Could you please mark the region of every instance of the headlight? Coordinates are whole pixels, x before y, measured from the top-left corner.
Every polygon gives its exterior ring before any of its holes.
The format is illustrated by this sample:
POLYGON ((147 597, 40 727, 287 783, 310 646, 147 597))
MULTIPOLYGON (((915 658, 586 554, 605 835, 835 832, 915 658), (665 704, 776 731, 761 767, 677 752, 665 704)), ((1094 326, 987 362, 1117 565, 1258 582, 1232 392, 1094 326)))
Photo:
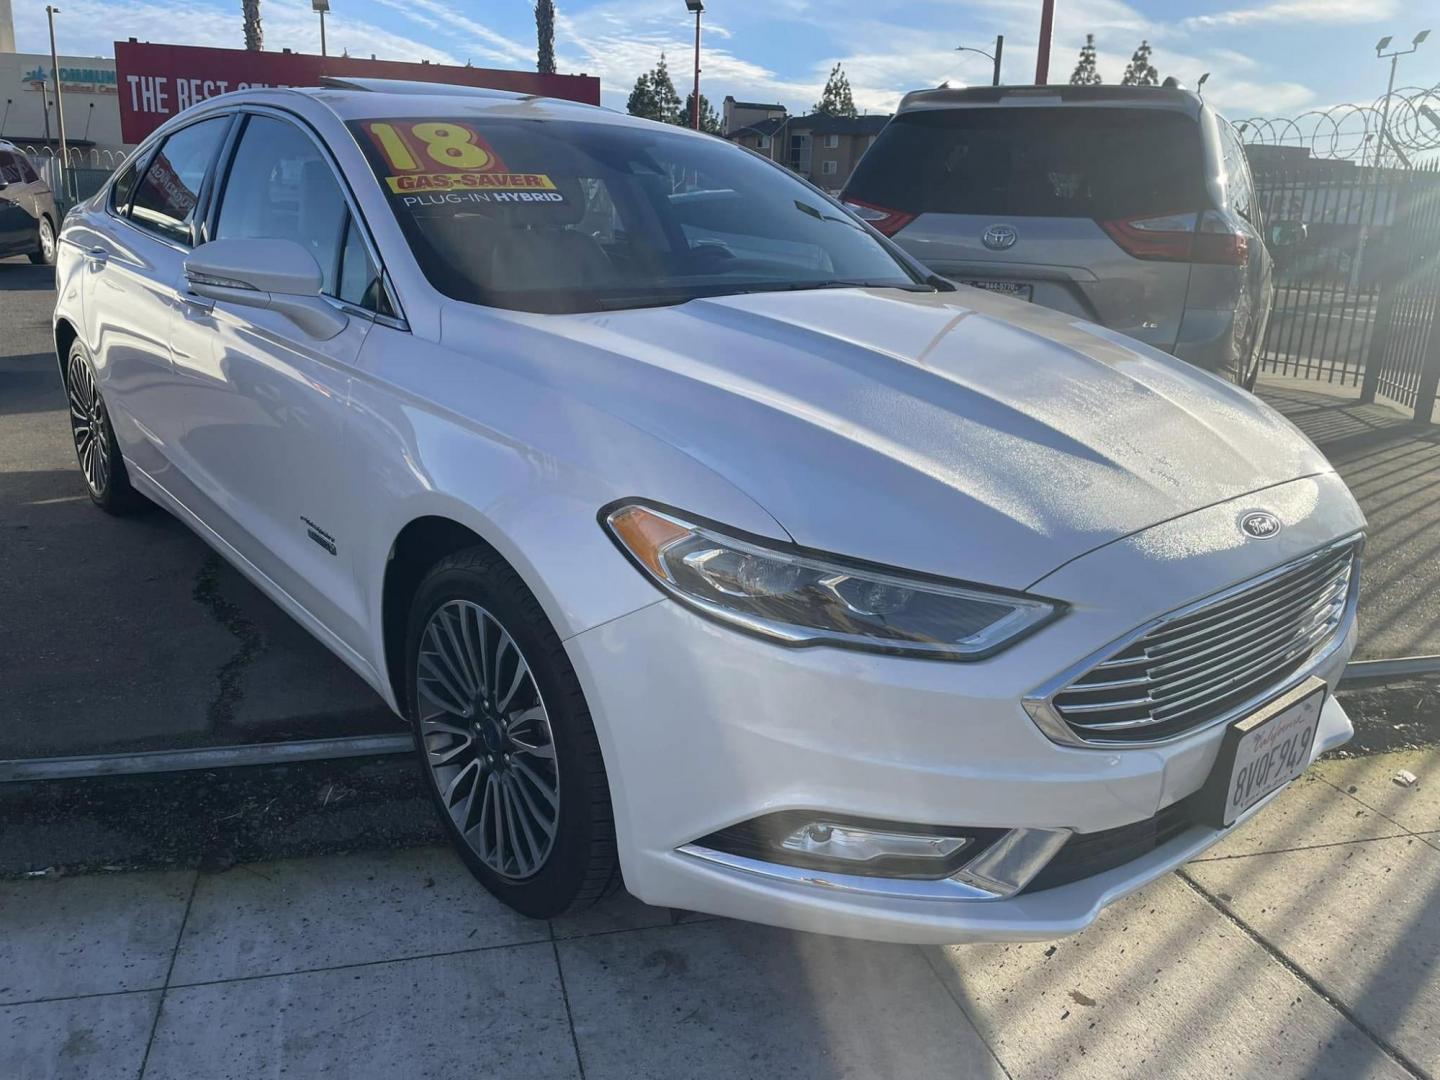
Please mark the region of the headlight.
POLYGON ((713 527, 691 523, 669 513, 630 502, 607 513, 603 522, 617 543, 666 594, 712 617, 793 646, 825 644, 952 660, 972 660, 988 656, 1044 623, 1058 611, 1056 604, 1037 599, 950 584, 803 555, 731 536, 713 527))

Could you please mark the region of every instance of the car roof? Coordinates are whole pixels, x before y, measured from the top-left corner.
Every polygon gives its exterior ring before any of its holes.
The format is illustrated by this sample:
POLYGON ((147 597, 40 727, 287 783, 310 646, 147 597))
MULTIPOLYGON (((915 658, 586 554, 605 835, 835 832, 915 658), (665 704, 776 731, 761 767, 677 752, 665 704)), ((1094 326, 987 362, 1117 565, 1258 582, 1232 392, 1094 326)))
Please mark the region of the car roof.
POLYGON ((896 115, 914 111, 972 107, 1022 107, 1026 106, 1154 108, 1181 112, 1197 118, 1204 106, 1198 95, 1184 88, 1148 86, 1077 86, 1062 85, 943 88, 913 91, 903 96, 896 115))
MULTIPOLYGON (((639 127, 656 123, 597 106, 571 100, 451 83, 323 76, 321 87, 286 87, 286 93, 300 93, 322 104, 342 120, 432 115, 441 117, 483 114, 500 118, 559 119, 639 127)), ((674 125, 665 125, 670 131, 689 131, 674 125)))

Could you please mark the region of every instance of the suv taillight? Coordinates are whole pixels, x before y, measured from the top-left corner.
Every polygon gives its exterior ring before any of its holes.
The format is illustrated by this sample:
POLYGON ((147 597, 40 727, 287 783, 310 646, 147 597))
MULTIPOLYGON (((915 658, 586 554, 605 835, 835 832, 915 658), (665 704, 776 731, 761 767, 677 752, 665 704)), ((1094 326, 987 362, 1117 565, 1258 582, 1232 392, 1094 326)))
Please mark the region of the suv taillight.
POLYGON ((1134 258, 1243 266, 1248 260, 1248 236, 1223 213, 1214 209, 1201 212, 1178 212, 1141 218, 1106 221, 1099 223, 1120 247, 1134 258))
POLYGON ((842 201, 859 217, 887 236, 893 236, 916 218, 915 214, 884 207, 854 198, 847 198, 842 201))

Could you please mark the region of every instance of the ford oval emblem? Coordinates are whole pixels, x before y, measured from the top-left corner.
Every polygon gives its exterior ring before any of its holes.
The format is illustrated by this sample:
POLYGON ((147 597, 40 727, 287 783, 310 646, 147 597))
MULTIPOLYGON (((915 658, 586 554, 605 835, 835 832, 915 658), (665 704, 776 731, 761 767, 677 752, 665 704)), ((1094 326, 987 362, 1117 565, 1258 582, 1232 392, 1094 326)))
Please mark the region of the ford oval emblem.
POLYGON ((1017 241, 1019 235, 1012 226, 1004 224, 994 224, 985 230, 982 236, 982 243, 989 249, 998 251, 1012 248, 1017 241))
POLYGON ((1258 539, 1268 539, 1278 534, 1282 527, 1280 521, 1273 514, 1263 511, 1256 511, 1245 514, 1240 521, 1240 528, 1248 536, 1258 539))

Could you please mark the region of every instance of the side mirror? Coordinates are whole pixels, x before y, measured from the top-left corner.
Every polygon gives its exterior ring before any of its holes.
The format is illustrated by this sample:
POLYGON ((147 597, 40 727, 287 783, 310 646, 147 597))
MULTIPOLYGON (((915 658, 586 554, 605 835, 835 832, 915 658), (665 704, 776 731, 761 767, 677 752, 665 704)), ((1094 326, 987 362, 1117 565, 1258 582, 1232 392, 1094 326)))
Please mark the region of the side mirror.
POLYGON ((320 297, 324 275, 311 253, 295 241, 284 239, 231 239, 216 240, 197 247, 184 262, 186 285, 197 296, 238 305, 273 310, 288 318, 307 334, 319 340, 329 340, 346 328, 349 318, 320 297))

